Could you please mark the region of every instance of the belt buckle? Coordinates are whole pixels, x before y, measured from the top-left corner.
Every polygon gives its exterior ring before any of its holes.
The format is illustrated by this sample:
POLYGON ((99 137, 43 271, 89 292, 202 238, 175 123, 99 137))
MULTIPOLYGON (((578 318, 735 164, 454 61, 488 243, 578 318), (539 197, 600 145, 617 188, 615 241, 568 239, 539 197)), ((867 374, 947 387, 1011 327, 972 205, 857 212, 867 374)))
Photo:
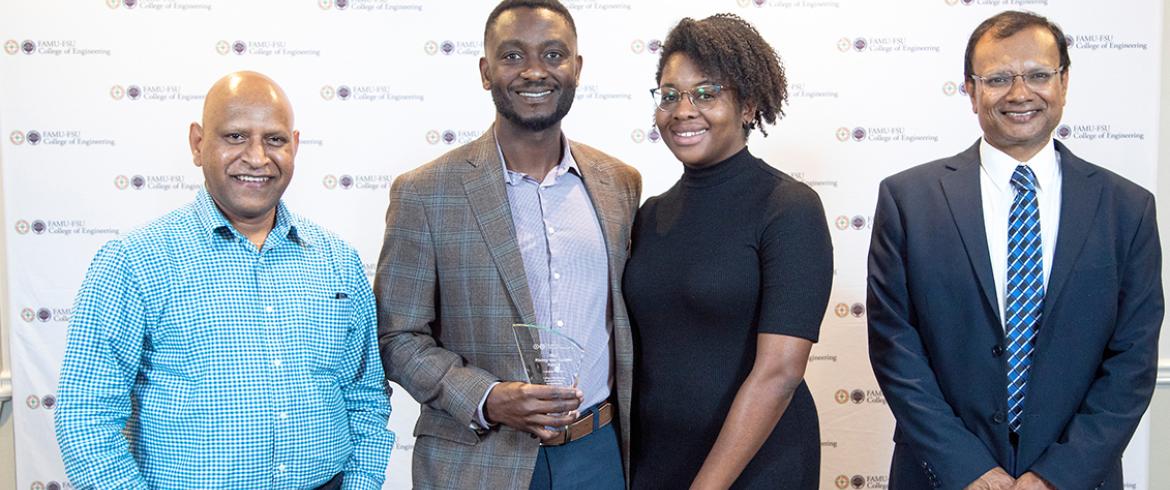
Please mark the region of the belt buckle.
POLYGON ((569 424, 563 427, 559 436, 549 441, 541 441, 539 445, 552 447, 566 444, 582 438, 592 433, 596 424, 598 430, 609 423, 612 419, 612 405, 607 401, 599 405, 593 410, 569 424), (607 421, 605 415, 610 415, 607 421), (580 432, 575 431, 580 427, 580 432))
POLYGON ((570 442, 570 434, 571 424, 569 425, 560 427, 556 437, 547 441, 543 440, 540 441, 540 446, 549 447, 561 446, 570 442))

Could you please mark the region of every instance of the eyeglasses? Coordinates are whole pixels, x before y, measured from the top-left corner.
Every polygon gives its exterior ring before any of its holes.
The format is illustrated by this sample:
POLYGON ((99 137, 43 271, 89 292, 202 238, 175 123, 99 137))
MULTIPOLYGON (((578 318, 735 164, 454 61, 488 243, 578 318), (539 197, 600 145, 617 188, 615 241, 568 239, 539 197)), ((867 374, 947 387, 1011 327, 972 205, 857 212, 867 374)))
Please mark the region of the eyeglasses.
POLYGON ((1013 85, 1015 78, 1020 77, 1028 87, 1034 90, 1040 90, 1048 88, 1059 73, 1063 72, 1063 65, 1054 70, 1046 71, 1035 71, 1028 73, 1004 73, 988 75, 988 76, 971 75, 971 78, 982 83, 986 90, 990 92, 999 92, 1007 90, 1013 85))
POLYGON ((681 101, 683 94, 687 96, 693 106, 702 111, 712 107, 723 89, 723 85, 717 84, 699 85, 691 90, 681 91, 674 88, 664 87, 649 90, 659 111, 669 112, 675 110, 681 101))

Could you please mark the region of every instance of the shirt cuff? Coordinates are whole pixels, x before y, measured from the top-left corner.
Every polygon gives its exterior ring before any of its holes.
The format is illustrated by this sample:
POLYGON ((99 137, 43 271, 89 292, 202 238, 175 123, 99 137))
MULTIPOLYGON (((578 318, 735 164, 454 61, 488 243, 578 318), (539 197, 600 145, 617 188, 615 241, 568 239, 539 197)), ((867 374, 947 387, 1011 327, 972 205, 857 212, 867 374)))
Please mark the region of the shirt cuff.
POLYGON ((484 414, 484 410, 487 398, 494 387, 501 383, 497 381, 490 384, 479 403, 476 413, 476 422, 479 424, 480 428, 486 430, 491 428, 494 424, 489 423, 486 419, 484 414))

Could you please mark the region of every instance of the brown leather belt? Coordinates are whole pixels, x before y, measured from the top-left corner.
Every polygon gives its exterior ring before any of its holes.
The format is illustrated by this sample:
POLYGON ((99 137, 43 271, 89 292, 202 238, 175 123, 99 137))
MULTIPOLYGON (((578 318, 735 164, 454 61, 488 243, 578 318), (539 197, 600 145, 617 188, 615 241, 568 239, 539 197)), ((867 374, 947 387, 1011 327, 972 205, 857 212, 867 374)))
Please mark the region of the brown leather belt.
POLYGON ((597 420, 596 429, 602 428, 609 424, 612 420, 613 405, 608 401, 602 403, 596 408, 567 426, 554 439, 542 441, 541 446, 558 446, 578 440, 590 434, 595 430, 594 423, 595 416, 597 420))

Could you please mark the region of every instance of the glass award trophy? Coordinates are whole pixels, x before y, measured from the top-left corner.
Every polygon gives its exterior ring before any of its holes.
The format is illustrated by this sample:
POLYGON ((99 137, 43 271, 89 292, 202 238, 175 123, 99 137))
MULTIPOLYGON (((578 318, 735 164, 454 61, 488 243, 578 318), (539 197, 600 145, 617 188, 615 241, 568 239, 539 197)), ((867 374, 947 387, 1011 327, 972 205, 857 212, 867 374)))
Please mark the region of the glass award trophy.
POLYGON ((577 385, 579 372, 584 356, 584 350, 580 344, 565 334, 547 327, 529 324, 512 324, 517 347, 530 383, 556 386, 573 387, 577 385))

